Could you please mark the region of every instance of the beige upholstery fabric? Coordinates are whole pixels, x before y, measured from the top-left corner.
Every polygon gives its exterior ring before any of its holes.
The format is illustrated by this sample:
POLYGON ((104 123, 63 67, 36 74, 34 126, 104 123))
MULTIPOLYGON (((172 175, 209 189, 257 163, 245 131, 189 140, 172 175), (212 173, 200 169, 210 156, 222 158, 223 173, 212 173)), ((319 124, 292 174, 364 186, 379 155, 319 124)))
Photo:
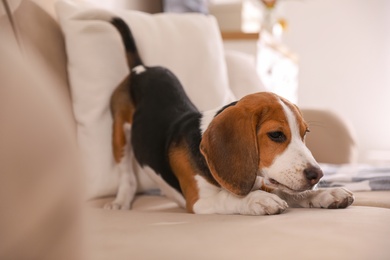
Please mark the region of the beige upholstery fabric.
POLYGON ((225 57, 228 73, 229 85, 236 99, 240 99, 245 96, 249 93, 253 93, 257 92, 266 91, 266 89, 256 71, 255 63, 255 59, 250 55, 237 51, 229 50, 225 50, 225 57))
POLYGON ((317 161, 322 163, 341 164, 354 163, 357 159, 357 146, 354 134, 349 125, 336 114, 330 111, 314 109, 302 109, 303 116, 308 123, 310 131, 306 139, 306 144, 312 152, 317 161))
MULTIPOLYGON (((55 101, 57 100, 46 81, 41 79, 32 73, 31 67, 25 66, 26 63, 17 51, 14 46, 7 46, 6 42, 2 42, 0 53, 2 59, 0 63, 0 76, 2 80, 0 94, 0 120, 1 124, 0 147, 0 208, 1 212, 0 231, 0 259, 46 259, 46 255, 55 256, 55 259, 67 259, 63 253, 53 252, 59 250, 70 250, 56 248, 64 246, 63 242, 58 242, 69 236, 74 227, 77 216, 76 205, 81 196, 77 196, 80 184, 80 178, 76 178, 79 172, 76 146, 71 128, 72 122, 66 119, 65 112, 55 101)), ((76 241, 71 235, 66 242, 76 241)))
MULTIPOLYGON (((37 44, 45 39, 62 41, 60 38, 51 39, 50 29, 44 37, 43 30, 49 26, 56 26, 53 21, 45 20, 45 13, 33 13, 37 10, 29 7, 32 12, 20 12, 25 22, 18 18, 20 9, 15 10, 14 24, 21 25, 16 31, 21 33, 17 39, 7 17, 2 16, 0 23, 0 80, 0 187, 0 259, 78 259, 78 248, 81 244, 78 237, 81 230, 78 223, 79 215, 80 188, 82 181, 78 153, 74 136, 73 120, 71 117, 65 77, 58 77, 56 71, 63 65, 64 57, 50 51, 59 47, 44 46, 37 44), (43 55, 47 50, 48 56, 43 55)), ((23 8, 24 2, 18 7, 23 8)), ((57 30, 57 36, 61 36, 57 30)))
POLYGON ((66 120, 71 120, 71 127, 75 128, 69 90, 67 71, 67 60, 65 50, 65 45, 62 33, 57 23, 42 7, 31 1, 24 0, 19 7, 14 13, 14 18, 21 43, 22 50, 25 58, 30 62, 35 74, 42 74, 48 85, 51 85, 50 90, 55 91, 57 95, 62 98, 58 101, 65 112, 66 120))
POLYGON ((390 210, 390 192, 388 191, 368 191, 366 192, 358 192, 354 193, 355 197, 355 200, 354 205, 359 206, 367 206, 376 207, 389 208, 390 210))
MULTIPOLYGON (((90 209, 89 214, 89 245, 92 259, 244 259, 388 259, 390 242, 388 238, 390 234, 390 209, 353 206, 344 210, 306 209, 289 209, 281 215, 267 216, 211 215, 194 215, 185 213, 182 209, 177 208, 173 203, 161 197, 145 196, 139 196, 135 202, 132 211, 108 211, 100 209, 90 209)), ((102 205, 106 200, 102 200, 97 204, 102 205)))

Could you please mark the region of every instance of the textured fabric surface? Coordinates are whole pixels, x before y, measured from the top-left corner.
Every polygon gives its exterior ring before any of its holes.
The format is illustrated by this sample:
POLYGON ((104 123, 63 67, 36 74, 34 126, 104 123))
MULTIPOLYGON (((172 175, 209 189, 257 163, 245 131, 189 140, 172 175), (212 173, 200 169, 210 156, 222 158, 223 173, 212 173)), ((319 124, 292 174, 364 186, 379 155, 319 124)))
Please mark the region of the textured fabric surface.
MULTIPOLYGON (((128 73, 125 57, 123 44, 117 31, 112 25, 105 21, 100 20, 95 16, 111 14, 88 6, 83 6, 73 1, 60 1, 57 5, 57 10, 65 36, 68 59, 68 69, 71 88, 74 112, 77 123, 78 141, 84 156, 86 168, 89 178, 89 188, 88 198, 112 194, 116 191, 118 179, 118 168, 115 166, 111 150, 111 131, 112 120, 109 109, 109 100, 112 92, 128 73)), ((213 17, 197 14, 167 14, 151 15, 134 11, 116 10, 112 14, 121 16, 130 26, 135 38, 141 57, 147 66, 161 65, 170 69, 178 76, 191 100, 202 110, 210 109, 227 104, 234 99, 229 87, 221 39, 216 21, 213 17)))
POLYGON ((354 205, 359 206, 365 206, 376 207, 389 208, 390 210, 390 192, 388 191, 369 191, 371 192, 365 191, 367 192, 354 192, 355 200, 354 205))
MULTIPOLYGON (((80 168, 78 151, 73 128, 73 121, 68 114, 66 89, 58 90, 66 84, 53 85, 53 82, 61 82, 60 78, 53 80, 55 73, 48 72, 46 64, 32 58, 40 56, 39 42, 33 41, 23 33, 25 21, 17 19, 25 9, 24 1, 15 12, 15 21, 19 26, 20 37, 18 44, 14 34, 0 17, 0 130, 0 259, 80 259, 77 248, 81 246, 79 219, 79 207, 81 200, 82 172, 80 168)), ((30 25, 34 25, 34 19, 23 17, 30 21, 30 25)))
MULTIPOLYGON (((390 215, 390 209, 356 206, 338 210, 316 209, 289 209, 281 215, 267 216, 209 215, 198 215, 188 214, 164 197, 142 196, 137 198, 131 211, 108 211, 96 208, 89 210, 88 220, 89 224, 89 250, 92 259, 236 259, 386 259, 390 258, 389 245, 390 227, 389 223, 390 215)), ((98 204, 105 203, 103 199, 98 204)))
POLYGON ((310 132, 307 136, 305 142, 318 162, 322 163, 337 164, 343 164, 356 163, 358 153, 356 136, 354 130, 348 122, 348 121, 336 113, 330 110, 326 110, 306 108, 301 108, 304 117, 309 126, 310 132))
POLYGON ((237 99, 239 99, 251 93, 266 91, 266 89, 258 75, 256 71, 255 63, 255 59, 251 56, 247 54, 237 51, 229 50, 225 50, 225 57, 228 71, 229 83, 230 88, 234 94, 237 99))

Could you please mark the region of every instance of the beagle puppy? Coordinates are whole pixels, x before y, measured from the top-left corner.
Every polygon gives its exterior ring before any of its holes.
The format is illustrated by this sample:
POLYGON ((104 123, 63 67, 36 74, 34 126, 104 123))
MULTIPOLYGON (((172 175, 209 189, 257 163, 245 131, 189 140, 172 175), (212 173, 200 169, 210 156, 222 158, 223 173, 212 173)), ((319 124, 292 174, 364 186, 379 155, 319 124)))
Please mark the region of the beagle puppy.
POLYGON ((111 18, 110 21, 119 32, 124 43, 130 74, 116 89, 111 98, 111 110, 113 118, 113 155, 122 172, 121 181, 116 199, 104 207, 111 209, 128 209, 134 197, 136 189, 136 178, 131 174, 129 158, 132 152, 140 166, 157 181, 163 193, 174 200, 189 212, 199 214, 233 214, 262 215, 279 214, 289 207, 345 208, 352 204, 354 199, 352 193, 343 188, 315 189, 316 185, 324 174, 304 142, 309 129, 297 107, 285 99, 275 94, 266 92, 252 94, 216 110, 201 113, 188 97, 176 76, 166 68, 145 66, 139 57, 135 43, 128 25, 121 18, 111 18), (127 148, 131 141, 131 149, 127 148))

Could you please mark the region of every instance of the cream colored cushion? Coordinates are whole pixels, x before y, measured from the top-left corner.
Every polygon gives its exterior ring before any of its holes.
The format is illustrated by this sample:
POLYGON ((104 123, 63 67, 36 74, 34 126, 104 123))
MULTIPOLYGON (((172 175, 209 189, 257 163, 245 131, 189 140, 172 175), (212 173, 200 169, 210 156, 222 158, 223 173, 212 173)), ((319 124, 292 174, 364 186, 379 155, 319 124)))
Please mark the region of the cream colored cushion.
POLYGON ((238 51, 230 50, 225 50, 225 58, 228 70, 229 81, 229 85, 236 98, 239 99, 249 94, 264 91, 266 91, 266 89, 258 75, 256 71, 255 63, 255 59, 251 56, 247 54, 238 51))
MULTIPOLYGON (((73 123, 69 116, 69 112, 66 105, 67 101, 60 84, 53 86, 53 75, 49 75, 45 65, 31 60, 32 55, 40 56, 38 51, 32 53, 36 45, 24 38, 18 38, 19 46, 12 30, 3 30, 5 26, 3 16, 0 20, 0 120, 1 124, 0 147, 0 259, 81 259, 77 249, 81 242, 77 222, 79 215, 78 207, 80 198, 82 181, 77 146, 74 136, 73 123), (22 45, 26 47, 23 51, 18 47, 22 45)), ((31 24, 35 19, 29 19, 31 24)), ((46 17, 39 17, 42 21, 46 17)))
MULTIPOLYGON (((65 37, 69 65, 68 69, 71 88, 74 112, 77 123, 78 141, 84 156, 86 168, 89 178, 89 198, 107 195, 115 193, 118 180, 118 172, 113 160, 111 144, 111 128, 112 120, 109 109, 109 100, 112 92, 128 73, 123 44, 117 31, 112 25, 95 17, 102 15, 107 15, 107 11, 103 11, 71 1, 60 1, 57 5, 57 11, 65 37)), ((151 15, 135 11, 113 10, 112 15, 120 16, 129 24, 133 32, 141 56, 145 64, 150 66, 161 65, 170 69, 177 75, 191 99, 202 111, 226 104, 234 99, 229 87, 221 39, 215 19, 209 16, 197 14, 165 14, 151 15)))

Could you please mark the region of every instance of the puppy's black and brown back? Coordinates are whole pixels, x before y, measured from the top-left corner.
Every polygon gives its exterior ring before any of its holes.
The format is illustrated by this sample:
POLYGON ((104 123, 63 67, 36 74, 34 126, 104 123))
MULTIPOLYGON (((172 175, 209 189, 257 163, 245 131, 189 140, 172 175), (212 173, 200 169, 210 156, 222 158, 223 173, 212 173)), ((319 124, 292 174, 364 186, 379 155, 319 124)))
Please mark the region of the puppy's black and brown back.
MULTIPOLYGON (((129 93, 129 89, 131 74, 131 72, 118 86, 114 91, 110 100, 110 109, 113 120, 113 126, 112 145, 114 158, 117 164, 119 163, 125 155, 125 149, 127 141, 124 126, 126 124, 133 124, 134 104, 129 93)), ((115 17, 110 21, 120 34, 125 47, 128 66, 130 70, 136 66, 143 64, 139 57, 135 42, 128 26, 122 19, 115 17)))
MULTIPOLYGON (((146 165, 150 167, 164 179, 167 183, 181 193, 179 181, 171 169, 168 156, 170 147, 172 143, 178 142, 194 128, 193 126, 198 125, 195 129, 199 129, 200 120, 201 114, 188 98, 181 84, 175 75, 167 69, 162 67, 150 67, 144 66, 139 56, 135 42, 130 30, 125 22, 119 18, 114 18, 111 23, 117 28, 120 33, 125 46, 128 64, 131 72, 125 82, 119 86, 111 101, 115 128, 115 121, 124 121, 123 117, 129 117, 129 111, 128 107, 131 107, 131 119, 127 121, 132 124, 131 137, 131 142, 136 159, 142 166, 146 165), (126 108, 122 107, 125 102, 120 101, 127 98, 129 103, 126 108), (123 119, 115 120, 116 117, 123 119), (127 97, 123 97, 127 92, 127 97), (126 114, 122 112, 126 110, 126 114), (119 100, 120 105, 117 104, 119 100)), ((114 151, 119 149, 114 142, 114 151)), ((116 130, 114 130, 114 140, 116 130)))

